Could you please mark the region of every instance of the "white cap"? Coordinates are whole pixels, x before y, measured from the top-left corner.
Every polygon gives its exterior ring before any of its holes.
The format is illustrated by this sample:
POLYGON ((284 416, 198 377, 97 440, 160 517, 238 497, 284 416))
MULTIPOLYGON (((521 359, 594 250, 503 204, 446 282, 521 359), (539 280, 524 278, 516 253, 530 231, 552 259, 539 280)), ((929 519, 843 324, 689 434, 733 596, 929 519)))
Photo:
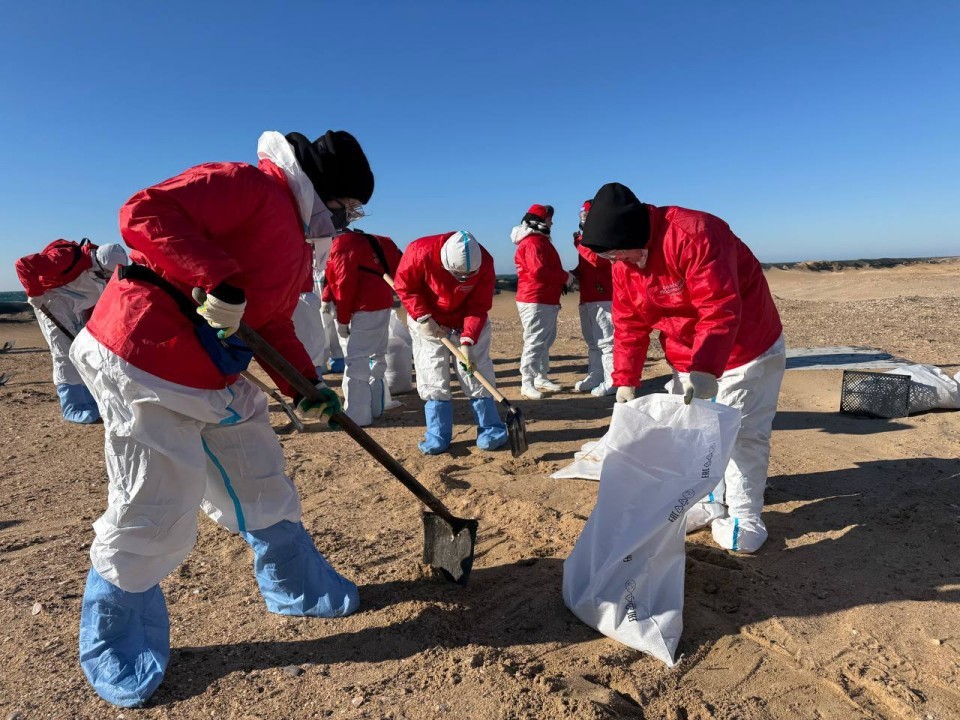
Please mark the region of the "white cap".
POLYGON ((95 253, 97 262, 101 267, 103 271, 112 273, 118 265, 127 264, 128 260, 126 252, 122 245, 118 244, 106 244, 98 247, 95 253))
POLYGON ((480 268, 482 260, 480 245, 472 233, 465 231, 456 231, 444 243, 441 249, 441 260, 445 269, 452 273, 460 275, 468 275, 477 272, 480 268))

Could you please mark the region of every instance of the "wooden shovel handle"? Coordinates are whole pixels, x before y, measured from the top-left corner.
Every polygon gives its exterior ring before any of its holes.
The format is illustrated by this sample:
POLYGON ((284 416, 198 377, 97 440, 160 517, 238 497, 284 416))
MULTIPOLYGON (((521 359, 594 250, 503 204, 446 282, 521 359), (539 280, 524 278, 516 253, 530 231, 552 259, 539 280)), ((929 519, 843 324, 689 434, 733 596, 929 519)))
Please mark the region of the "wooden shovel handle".
MULTIPOLYGON (((474 369, 472 374, 488 392, 490 392, 494 399, 500 403, 504 402, 504 397, 478 370, 474 369)), ((467 364, 465 359, 457 346, 446 336, 441 339, 442 344, 452 353, 455 359, 465 365, 467 364)))

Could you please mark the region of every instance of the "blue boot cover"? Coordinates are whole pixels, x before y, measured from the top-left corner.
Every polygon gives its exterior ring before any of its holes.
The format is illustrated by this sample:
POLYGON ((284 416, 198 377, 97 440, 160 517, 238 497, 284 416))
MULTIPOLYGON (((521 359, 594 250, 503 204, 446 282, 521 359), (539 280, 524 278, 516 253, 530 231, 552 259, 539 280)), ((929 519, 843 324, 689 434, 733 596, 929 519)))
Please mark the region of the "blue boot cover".
POLYGON ((159 584, 144 592, 126 592, 108 582, 91 567, 82 601, 79 641, 79 656, 83 671, 91 685, 101 698, 119 707, 139 707, 146 701, 161 683, 170 655, 168 613, 159 584))
POLYGON ((334 358, 330 360, 330 372, 337 374, 343 374, 345 367, 345 358, 334 358))
POLYGON ((426 430, 424 439, 418 446, 422 453, 428 455, 441 454, 447 450, 452 440, 453 424, 453 412, 452 401, 442 401, 430 400, 425 403, 426 430))
POLYGON ((276 614, 294 616, 336 617, 350 615, 359 608, 359 595, 357 587, 334 570, 317 549, 312 539, 301 523, 282 521, 265 529, 242 532, 242 536, 251 546, 255 554, 255 575, 268 610, 276 614))
POLYGON ((503 446, 508 442, 508 434, 504 422, 500 419, 496 401, 488 397, 474 398, 471 402, 472 408, 478 424, 477 446, 484 450, 494 450, 503 446))
POLYGON ((99 410, 93 397, 85 385, 58 384, 56 388, 60 400, 63 418, 71 422, 83 424, 91 424, 100 420, 99 410))

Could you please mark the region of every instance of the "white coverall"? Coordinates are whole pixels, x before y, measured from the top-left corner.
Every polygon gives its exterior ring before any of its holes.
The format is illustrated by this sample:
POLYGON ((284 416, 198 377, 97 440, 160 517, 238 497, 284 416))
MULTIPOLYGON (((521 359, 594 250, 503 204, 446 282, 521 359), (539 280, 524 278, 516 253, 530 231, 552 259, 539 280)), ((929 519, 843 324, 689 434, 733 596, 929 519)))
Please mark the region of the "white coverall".
POLYGON ((390 403, 389 391, 385 381, 387 348, 389 339, 389 325, 391 309, 372 311, 357 311, 352 314, 349 325, 349 335, 345 338, 338 337, 345 362, 343 389, 345 401, 344 413, 360 426, 369 426, 375 418, 381 416, 390 403))
POLYGON ((614 364, 613 359, 614 331, 611 308, 612 301, 596 301, 579 304, 579 311, 581 330, 588 349, 588 371, 586 376, 579 384, 591 389, 601 386, 611 389, 614 385, 612 378, 614 364))
POLYGON ((535 386, 536 382, 548 379, 549 365, 549 351, 556 338, 557 330, 557 320, 561 306, 548 304, 517 302, 523 333, 523 348, 520 361, 520 373, 523 386, 535 386))
POLYGON ((315 366, 319 375, 323 375, 326 368, 327 348, 327 336, 322 323, 320 298, 313 292, 301 293, 301 294, 293 315, 294 324, 297 337, 301 341, 315 366))
MULTIPOLYGON (((408 316, 407 322, 413 344, 414 363, 416 368, 417 388, 420 398, 425 401, 452 401, 450 366, 452 355, 439 339, 425 336, 419 328, 417 322, 408 316)), ((491 328, 489 320, 484 326, 474 345, 474 355, 477 371, 493 383, 495 376, 494 366, 490 356, 491 328)), ((490 393, 472 376, 465 373, 458 362, 455 362, 456 371, 463 393, 470 398, 490 398, 490 393)), ((456 346, 460 345, 460 333, 454 330, 448 337, 456 346)))
POLYGON ((71 348, 71 358, 100 405, 105 431, 105 455, 109 473, 108 510, 94 523, 95 537, 90 552, 93 568, 111 583, 128 592, 143 592, 156 585, 185 559, 195 543, 200 507, 213 521, 234 532, 260 530, 285 520, 297 523, 302 516, 297 491, 285 473, 283 452, 269 423, 266 395, 243 377, 225 390, 190 389, 138 369, 103 346, 85 330, 80 333, 71 348))
MULTIPOLYGON (((741 426, 723 479, 706 499, 690 508, 686 516, 687 532, 692 531, 709 523, 716 542, 723 547, 744 552, 756 552, 767 538, 767 532, 761 518, 768 471, 772 427, 785 368, 785 340, 783 334, 771 347, 754 360, 742 366, 727 370, 719 377, 716 401, 741 410, 741 426)), ((670 391, 675 394, 683 394, 682 382, 686 374, 675 372, 670 391)))

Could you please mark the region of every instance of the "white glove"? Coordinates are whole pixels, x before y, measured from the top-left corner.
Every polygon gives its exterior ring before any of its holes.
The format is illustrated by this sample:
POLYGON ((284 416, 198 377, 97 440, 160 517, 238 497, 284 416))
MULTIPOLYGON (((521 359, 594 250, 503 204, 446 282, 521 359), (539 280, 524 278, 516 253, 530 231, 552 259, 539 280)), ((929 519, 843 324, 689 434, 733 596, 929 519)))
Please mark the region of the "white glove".
POLYGON ((330 301, 322 301, 321 304, 320 309, 323 314, 335 315, 336 311, 336 306, 334 302, 330 301))
POLYGON ((462 342, 459 351, 466 363, 460 361, 460 366, 466 374, 471 375, 476 368, 475 355, 474 347, 472 342, 462 342))
POLYGON ((338 334, 341 339, 346 339, 350 336, 350 332, 349 323, 340 323, 339 320, 336 324, 336 329, 338 334))
POLYGON ((422 334, 428 337, 439 339, 445 337, 447 334, 439 324, 429 315, 425 315, 418 319, 417 318, 418 328, 422 334))
POLYGON ((625 403, 635 399, 636 397, 636 388, 629 386, 621 386, 617 388, 616 399, 617 403, 625 403))
POLYGON ((207 294, 204 303, 197 308, 197 312, 210 326, 219 330, 218 336, 223 340, 235 333, 239 328, 246 305, 246 301, 242 289, 222 284, 207 294), (219 298, 214 294, 218 292, 228 295, 239 302, 228 302, 219 298))
POLYGON ((711 399, 717 396, 718 388, 718 384, 717 377, 709 373, 697 371, 692 371, 687 378, 683 380, 682 384, 684 392, 684 404, 690 404, 693 398, 704 399, 711 399))

